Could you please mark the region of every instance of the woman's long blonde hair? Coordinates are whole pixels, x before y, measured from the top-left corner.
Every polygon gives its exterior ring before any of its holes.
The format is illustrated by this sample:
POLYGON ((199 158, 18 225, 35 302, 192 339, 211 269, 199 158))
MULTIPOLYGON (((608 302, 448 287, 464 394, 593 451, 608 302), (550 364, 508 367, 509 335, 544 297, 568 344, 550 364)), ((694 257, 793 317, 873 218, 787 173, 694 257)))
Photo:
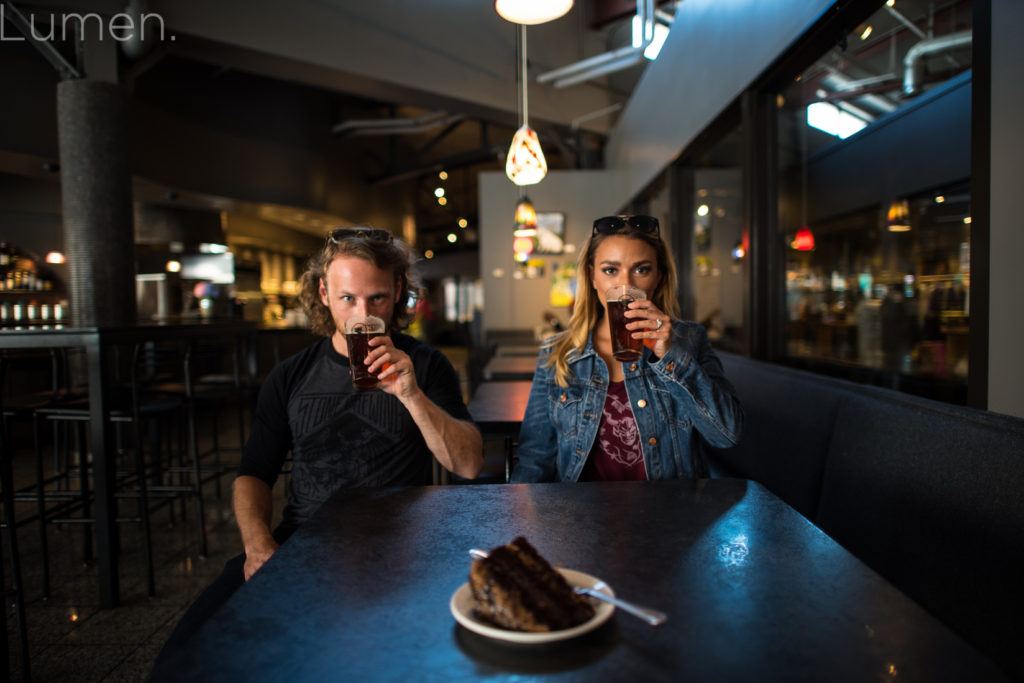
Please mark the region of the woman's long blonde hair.
POLYGON ((563 387, 568 385, 569 370, 568 357, 573 351, 582 352, 591 331, 604 315, 604 309, 592 285, 594 261, 594 256, 599 245, 608 237, 621 236, 646 242, 655 250, 660 278, 651 299, 655 306, 675 320, 681 316, 676 292, 677 274, 673 258, 658 233, 640 233, 626 225, 614 232, 593 234, 584 244, 579 256, 576 269, 577 291, 572 314, 566 331, 553 336, 545 343, 552 348, 546 360, 548 367, 553 367, 556 383, 563 387))

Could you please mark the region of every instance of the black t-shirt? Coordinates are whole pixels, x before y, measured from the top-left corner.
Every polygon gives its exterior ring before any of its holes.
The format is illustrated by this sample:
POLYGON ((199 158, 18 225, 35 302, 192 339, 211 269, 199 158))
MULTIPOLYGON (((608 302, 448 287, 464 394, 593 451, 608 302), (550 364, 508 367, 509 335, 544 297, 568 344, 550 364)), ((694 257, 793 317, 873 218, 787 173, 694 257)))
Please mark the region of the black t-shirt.
MULTIPOLYGON (((281 526, 292 529, 307 519, 331 494, 342 488, 380 487, 431 483, 432 456, 415 422, 398 399, 379 390, 359 391, 352 387, 348 359, 335 351, 327 337, 275 366, 261 389, 249 439, 244 450, 238 474, 254 476, 273 486, 290 450, 293 458, 288 501, 281 526)), ((392 334, 396 347, 410 355, 418 383, 428 398, 456 419, 471 420, 464 404, 457 374, 445 355, 405 334, 392 334)))

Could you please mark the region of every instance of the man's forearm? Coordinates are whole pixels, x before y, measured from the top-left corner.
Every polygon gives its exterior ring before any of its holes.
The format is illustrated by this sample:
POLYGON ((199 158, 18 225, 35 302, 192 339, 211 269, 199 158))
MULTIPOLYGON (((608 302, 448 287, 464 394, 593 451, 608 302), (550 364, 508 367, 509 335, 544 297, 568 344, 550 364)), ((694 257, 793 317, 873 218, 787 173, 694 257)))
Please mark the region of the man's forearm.
POLYGON ((270 528, 273 508, 271 488, 259 478, 243 475, 236 478, 233 489, 233 506, 236 519, 247 555, 256 550, 264 551, 271 545, 276 549, 276 543, 273 539, 270 528))
POLYGON ((429 449, 440 464, 454 474, 469 479, 475 478, 483 467, 482 438, 478 429, 471 423, 454 418, 435 404, 421 391, 417 397, 403 402, 419 428, 429 449))

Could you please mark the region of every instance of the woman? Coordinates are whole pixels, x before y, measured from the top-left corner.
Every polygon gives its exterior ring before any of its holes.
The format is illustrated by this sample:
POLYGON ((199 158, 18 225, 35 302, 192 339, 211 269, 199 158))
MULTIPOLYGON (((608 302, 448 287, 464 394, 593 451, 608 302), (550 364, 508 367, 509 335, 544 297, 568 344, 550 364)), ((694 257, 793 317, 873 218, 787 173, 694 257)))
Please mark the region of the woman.
POLYGON ((577 269, 578 293, 568 330, 548 339, 541 351, 519 438, 518 463, 511 476, 513 482, 697 478, 709 476, 700 441, 719 447, 736 445, 742 427, 742 411, 735 393, 711 347, 704 328, 693 322, 679 320, 674 262, 659 234, 658 220, 649 216, 612 216, 595 220, 592 235, 581 250, 577 269), (633 338, 644 340, 642 358, 633 362, 614 361, 606 314, 606 290, 617 285, 630 285, 646 291, 647 299, 632 301, 626 314, 633 338))

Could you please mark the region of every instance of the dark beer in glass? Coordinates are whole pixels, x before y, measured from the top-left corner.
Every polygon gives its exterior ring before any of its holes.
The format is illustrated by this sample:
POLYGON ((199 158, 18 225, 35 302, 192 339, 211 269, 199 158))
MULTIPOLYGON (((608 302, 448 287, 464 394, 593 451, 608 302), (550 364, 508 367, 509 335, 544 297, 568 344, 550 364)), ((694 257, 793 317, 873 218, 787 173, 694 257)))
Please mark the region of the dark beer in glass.
POLYGON ((613 354, 614 358, 621 362, 631 362, 639 359, 642 354, 642 340, 632 338, 633 331, 624 326, 632 320, 623 316, 629 305, 634 300, 647 299, 644 291, 637 288, 625 286, 615 286, 606 292, 607 314, 613 354))
POLYGON ((371 338, 382 335, 385 329, 384 321, 374 316, 355 316, 345 321, 345 336, 347 345, 352 382, 356 389, 365 391, 375 389, 381 384, 379 378, 369 372, 369 367, 364 361, 370 349, 368 343, 371 338))

